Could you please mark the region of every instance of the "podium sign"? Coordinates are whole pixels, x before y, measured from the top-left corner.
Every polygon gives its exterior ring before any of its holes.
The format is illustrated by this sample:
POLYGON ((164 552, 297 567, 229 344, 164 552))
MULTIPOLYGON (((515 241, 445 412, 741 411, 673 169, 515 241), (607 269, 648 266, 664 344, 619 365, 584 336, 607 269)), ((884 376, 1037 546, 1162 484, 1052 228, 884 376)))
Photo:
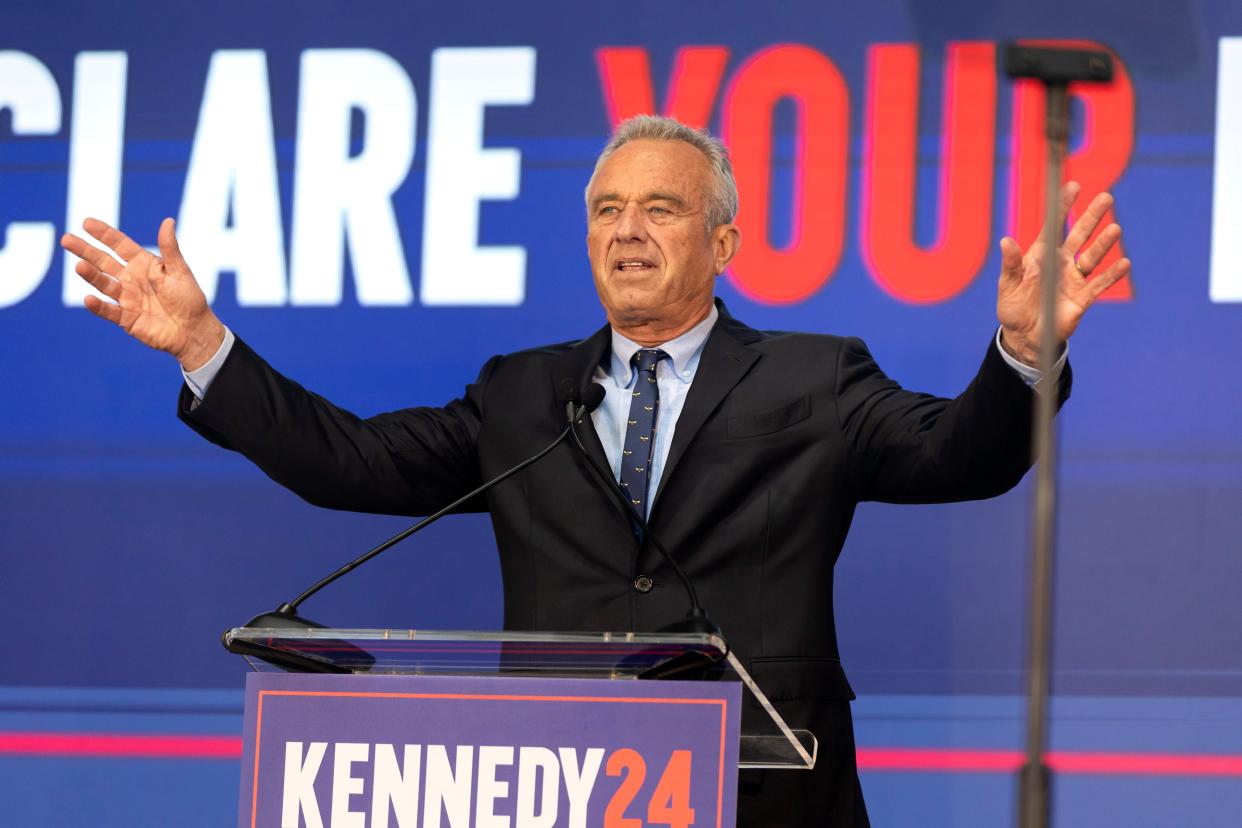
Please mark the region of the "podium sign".
POLYGON ((293 828, 534 828, 647 825, 732 827, 735 823, 741 688, 738 682, 614 681, 573 678, 252 673, 247 680, 239 826, 293 828))

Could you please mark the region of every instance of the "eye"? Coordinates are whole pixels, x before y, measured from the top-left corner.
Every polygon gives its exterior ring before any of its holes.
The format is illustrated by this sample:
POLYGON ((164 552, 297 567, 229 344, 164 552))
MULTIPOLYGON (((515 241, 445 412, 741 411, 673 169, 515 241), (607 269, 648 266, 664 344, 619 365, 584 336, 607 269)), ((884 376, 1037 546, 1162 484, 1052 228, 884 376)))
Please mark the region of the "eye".
POLYGON ((612 205, 605 205, 607 206, 600 207, 598 211, 598 215, 610 215, 614 214, 618 212, 618 208, 612 205))
POLYGON ((659 215, 668 215, 671 211, 666 208, 661 206, 656 205, 649 208, 649 212, 659 215))

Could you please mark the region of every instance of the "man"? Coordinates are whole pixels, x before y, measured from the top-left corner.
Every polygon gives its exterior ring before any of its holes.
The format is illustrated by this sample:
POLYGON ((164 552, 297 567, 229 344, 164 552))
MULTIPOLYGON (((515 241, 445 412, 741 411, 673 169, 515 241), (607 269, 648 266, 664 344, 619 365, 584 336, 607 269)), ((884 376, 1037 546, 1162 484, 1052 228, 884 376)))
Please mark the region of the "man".
MULTIPOLYGON (((179 413, 200 435, 248 456, 273 478, 319 506, 425 515, 546 445, 564 425, 563 380, 604 385, 607 396, 585 429, 588 450, 614 473, 632 505, 693 577, 702 602, 789 723, 815 732, 822 749, 815 770, 743 774, 738 825, 862 826, 868 824, 855 764, 849 701, 853 696, 838 658, 832 609, 832 572, 858 501, 929 502, 994 496, 1012 487, 1028 469, 1032 384, 1063 397, 1068 393, 1068 367, 1057 382, 1038 378, 1040 244, 1023 256, 1013 239, 1003 239, 996 333, 974 382, 954 401, 906 392, 882 374, 860 341, 831 336, 761 333, 735 320, 713 298, 713 285, 738 250, 737 197, 727 153, 717 140, 665 118, 640 117, 623 123, 601 155, 587 190, 588 255, 608 324, 585 340, 492 358, 463 397, 442 408, 412 408, 361 420, 280 376, 215 318, 178 250, 171 218, 160 226, 158 259, 113 228, 89 219, 84 226, 122 261, 67 234, 61 244, 83 259, 76 271, 116 304, 87 297, 87 308, 178 359, 186 376, 179 413)), ((499 549, 508 629, 651 630, 683 617, 686 602, 671 573, 569 444, 487 494, 499 549)), ((1103 194, 1092 202, 1058 251, 1061 285, 1055 330, 1064 344, 1096 297, 1129 271, 1124 258, 1090 280, 1086 277, 1121 235, 1114 224, 1085 244, 1112 202, 1103 194)), ((1062 207, 1068 211, 1079 188, 1064 189, 1062 207)))

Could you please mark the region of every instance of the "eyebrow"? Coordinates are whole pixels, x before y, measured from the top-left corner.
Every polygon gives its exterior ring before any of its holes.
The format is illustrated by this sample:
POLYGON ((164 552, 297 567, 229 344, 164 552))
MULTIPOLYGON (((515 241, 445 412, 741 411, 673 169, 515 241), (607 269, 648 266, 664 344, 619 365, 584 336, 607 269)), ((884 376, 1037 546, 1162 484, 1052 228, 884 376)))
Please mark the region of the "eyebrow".
POLYGON ((678 196, 672 194, 660 192, 654 192, 646 194, 642 201, 667 201, 679 207, 684 207, 685 203, 683 199, 678 196))
MULTIPOLYGON (((641 198, 641 202, 660 201, 666 201, 675 205, 680 208, 684 208, 687 204, 681 197, 667 192, 654 191, 644 194, 641 198)), ((591 205, 592 209, 596 209, 603 203, 610 201, 619 201, 623 200, 619 193, 611 192, 598 195, 592 200, 591 205)))
POLYGON ((621 200, 619 194, 613 192, 600 194, 591 200, 591 207, 593 210, 598 208, 604 202, 621 200))

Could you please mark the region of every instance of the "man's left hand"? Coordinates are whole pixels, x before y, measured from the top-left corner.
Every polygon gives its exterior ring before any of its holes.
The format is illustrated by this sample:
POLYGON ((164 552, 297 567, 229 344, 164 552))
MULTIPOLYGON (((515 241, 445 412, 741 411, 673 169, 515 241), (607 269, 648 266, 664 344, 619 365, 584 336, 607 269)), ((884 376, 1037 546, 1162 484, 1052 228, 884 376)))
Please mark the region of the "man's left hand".
MULTIPOLYGON (((1131 261, 1123 257, 1100 273, 1092 272, 1121 237, 1121 227, 1116 224, 1108 225, 1090 245, 1083 247, 1114 203, 1110 194, 1102 193, 1095 197, 1071 229, 1064 242, 1055 252, 1059 282, 1055 316, 1055 331, 1059 351, 1077 328, 1085 312, 1102 293, 1130 272, 1131 261)), ((1042 239, 1036 241, 1024 255, 1015 239, 1007 237, 1001 240, 1002 264, 998 287, 997 313, 1002 328, 1001 341, 1004 348, 1015 358, 1028 365, 1038 366, 1042 320, 1040 287, 1045 245, 1042 239)), ((1061 223, 1080 193, 1080 185, 1069 181, 1061 191, 1061 223)))

